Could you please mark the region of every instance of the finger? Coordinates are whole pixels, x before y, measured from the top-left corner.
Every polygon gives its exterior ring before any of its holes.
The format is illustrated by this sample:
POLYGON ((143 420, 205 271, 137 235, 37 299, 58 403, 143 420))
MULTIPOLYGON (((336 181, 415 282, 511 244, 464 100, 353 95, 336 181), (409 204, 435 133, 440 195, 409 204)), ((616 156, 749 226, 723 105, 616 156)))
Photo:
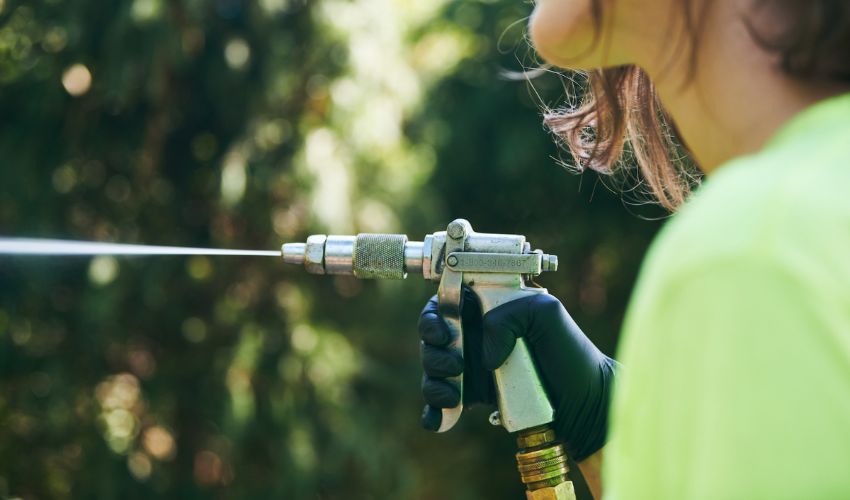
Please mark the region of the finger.
POLYGON ((488 312, 483 319, 482 362, 485 369, 492 371, 500 367, 511 353, 516 343, 516 338, 523 335, 525 327, 526 307, 522 304, 523 298, 502 305, 488 312))
POLYGON ((447 380, 428 377, 424 375, 422 385, 422 393, 426 403, 436 408, 452 408, 457 406, 460 402, 460 393, 456 386, 447 380))
POLYGON ((481 325, 482 311, 479 299, 472 290, 468 288, 464 288, 463 292, 462 311, 463 323, 465 327, 468 325, 481 325))
POLYGON ((420 316, 418 327, 421 339, 426 343, 437 346, 444 346, 449 344, 452 338, 451 333, 447 324, 440 316, 438 312, 437 300, 435 296, 427 303, 420 316))
POLYGON ((449 344, 452 338, 451 333, 447 324, 438 314, 428 312, 420 316, 419 325, 420 336, 423 342, 435 346, 445 346, 449 344))
POLYGON ((457 376, 463 374, 464 362, 463 358, 457 350, 433 346, 423 342, 421 345, 421 358, 423 367, 426 374, 432 377, 442 378, 457 376))
POLYGON ((429 405, 425 405, 421 417, 421 424, 424 429, 436 432, 439 430, 442 420, 442 411, 429 405))

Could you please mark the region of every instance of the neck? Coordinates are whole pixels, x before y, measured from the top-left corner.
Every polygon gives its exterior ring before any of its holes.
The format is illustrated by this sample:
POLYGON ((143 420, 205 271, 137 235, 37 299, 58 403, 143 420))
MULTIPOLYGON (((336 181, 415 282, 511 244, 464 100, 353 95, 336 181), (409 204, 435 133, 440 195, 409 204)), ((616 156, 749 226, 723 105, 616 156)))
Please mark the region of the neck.
POLYGON ((727 16, 727 19, 712 19, 699 41, 696 74, 690 75, 686 59, 665 68, 648 61, 642 64, 655 83, 663 104, 675 123, 684 141, 703 171, 709 174, 731 159, 759 151, 786 121, 807 107, 822 99, 849 90, 846 86, 818 83, 792 78, 784 74, 778 66, 776 56, 766 52, 753 41, 744 24, 739 11, 716 9, 712 16, 727 16))

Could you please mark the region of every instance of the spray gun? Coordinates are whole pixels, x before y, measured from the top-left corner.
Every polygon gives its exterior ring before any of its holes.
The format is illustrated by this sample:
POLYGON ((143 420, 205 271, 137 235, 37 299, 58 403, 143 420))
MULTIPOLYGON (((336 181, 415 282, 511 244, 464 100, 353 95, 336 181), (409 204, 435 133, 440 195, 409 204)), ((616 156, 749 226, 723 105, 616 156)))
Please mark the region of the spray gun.
MULTIPOLYGON (((421 273, 424 278, 438 283, 438 307, 452 334, 452 348, 463 354, 463 329, 461 319, 462 287, 470 288, 477 296, 485 313, 505 303, 530 295, 548 293, 544 288, 526 286, 527 280, 544 272, 557 271, 557 257, 532 248, 522 235, 475 233, 467 220, 457 219, 449 224, 446 230, 427 235, 422 242, 408 241, 406 235, 384 234, 362 234, 355 236, 312 235, 303 243, 287 243, 278 251, 196 248, 21 238, 0 238, 0 255, 219 255, 282 256, 285 262, 304 266, 309 273, 351 275, 364 279, 404 279, 408 273, 421 273)), ((494 373, 499 409, 491 415, 490 422, 516 434, 519 452, 515 455, 528 500, 569 500, 575 498, 572 482, 567 480, 567 457, 552 428, 553 410, 543 388, 524 340, 519 337, 511 354, 494 373)), ((456 407, 442 410, 440 432, 445 432, 456 424, 462 412, 462 403, 456 407)), ((462 375, 453 379, 462 393, 462 375)))
MULTIPOLYGON (((462 287, 468 287, 478 296, 484 314, 500 305, 530 295, 547 293, 546 289, 525 286, 530 277, 557 270, 557 257, 534 250, 522 235, 476 233, 465 219, 456 219, 448 225, 447 230, 426 235, 423 241, 409 241, 404 234, 360 234, 356 236, 312 235, 303 243, 287 243, 282 246, 282 257, 286 263, 302 265, 312 274, 351 275, 363 279, 404 279, 409 273, 421 274, 424 278, 438 283, 438 307, 452 334, 452 348, 463 354, 463 328, 461 318, 462 287)), ((516 434, 519 451, 515 455, 528 500, 566 500, 575 498, 572 482, 567 479, 567 456, 550 425, 553 420, 553 411, 524 340, 519 338, 512 353, 494 375, 498 398, 498 410, 490 416, 490 422, 516 434)), ((462 402, 456 407, 442 410, 440 433, 449 430, 457 423, 462 412, 462 402)), ((463 393, 462 375, 452 379, 463 393)))

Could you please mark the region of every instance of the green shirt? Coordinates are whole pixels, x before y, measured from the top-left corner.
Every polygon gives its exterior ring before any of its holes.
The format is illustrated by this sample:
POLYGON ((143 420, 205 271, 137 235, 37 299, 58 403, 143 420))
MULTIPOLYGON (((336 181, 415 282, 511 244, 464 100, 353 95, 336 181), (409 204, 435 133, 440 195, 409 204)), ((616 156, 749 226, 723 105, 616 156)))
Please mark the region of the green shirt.
POLYGON ((685 207, 665 227, 648 254, 627 315, 618 358, 624 367, 615 389, 610 440, 605 452, 604 485, 606 499, 850 499, 850 94, 820 102, 791 120, 761 152, 732 161, 712 174, 685 207))

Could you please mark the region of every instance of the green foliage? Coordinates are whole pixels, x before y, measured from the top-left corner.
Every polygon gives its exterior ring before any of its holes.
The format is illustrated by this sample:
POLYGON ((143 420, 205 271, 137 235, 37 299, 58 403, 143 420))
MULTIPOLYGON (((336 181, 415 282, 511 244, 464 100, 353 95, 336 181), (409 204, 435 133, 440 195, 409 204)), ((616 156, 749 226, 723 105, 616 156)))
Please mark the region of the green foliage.
MULTIPOLYGON (((611 352, 636 267, 656 224, 636 218, 592 176, 572 176, 556 165, 557 150, 540 124, 539 100, 526 84, 499 77, 532 62, 520 22, 530 6, 504 0, 455 3, 396 0, 116 0, 0 0, 0 234, 231 248, 274 248, 312 233, 405 232, 414 240, 463 215, 479 230, 523 233, 537 246, 560 256, 562 271, 543 280, 605 351, 611 352)), ((510 437, 486 424, 486 409, 473 409, 455 432, 435 437, 419 429, 417 312, 434 290, 414 277, 401 284, 318 278, 262 258, 41 259, 0 257, 0 497, 45 498, 480 498, 521 498, 510 437)), ((547 75, 533 83, 546 101, 562 92, 558 79, 547 75)))

